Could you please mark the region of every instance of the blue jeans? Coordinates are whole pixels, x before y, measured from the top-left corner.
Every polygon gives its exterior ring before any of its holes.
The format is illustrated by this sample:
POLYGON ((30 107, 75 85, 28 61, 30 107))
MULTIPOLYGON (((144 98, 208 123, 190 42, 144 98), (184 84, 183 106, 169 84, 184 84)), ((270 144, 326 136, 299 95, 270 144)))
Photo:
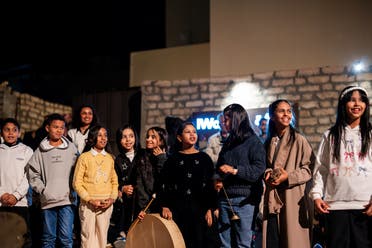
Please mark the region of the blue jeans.
POLYGON ((255 206, 244 202, 246 199, 246 197, 235 197, 230 199, 231 204, 234 211, 240 218, 239 220, 231 220, 232 214, 231 208, 226 199, 220 199, 219 204, 219 233, 222 244, 221 247, 227 248, 230 247, 244 247, 248 248, 251 247, 253 226, 254 214, 255 206))
POLYGON ((72 205, 67 205, 63 206, 60 206, 48 209, 44 209, 41 211, 43 227, 42 238, 42 248, 52 248, 56 247, 56 240, 58 240, 59 247, 67 247, 72 248, 73 244, 73 227, 74 213, 72 205))

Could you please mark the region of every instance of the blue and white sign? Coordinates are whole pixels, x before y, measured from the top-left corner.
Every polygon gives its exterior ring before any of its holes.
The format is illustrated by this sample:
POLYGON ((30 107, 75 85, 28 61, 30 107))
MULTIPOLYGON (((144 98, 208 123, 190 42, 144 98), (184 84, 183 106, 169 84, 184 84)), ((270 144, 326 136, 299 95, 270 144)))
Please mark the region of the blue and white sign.
POLYGON ((214 117, 200 117, 196 118, 196 129, 199 130, 216 130, 216 131, 220 130, 219 120, 218 120, 215 115, 214 117))

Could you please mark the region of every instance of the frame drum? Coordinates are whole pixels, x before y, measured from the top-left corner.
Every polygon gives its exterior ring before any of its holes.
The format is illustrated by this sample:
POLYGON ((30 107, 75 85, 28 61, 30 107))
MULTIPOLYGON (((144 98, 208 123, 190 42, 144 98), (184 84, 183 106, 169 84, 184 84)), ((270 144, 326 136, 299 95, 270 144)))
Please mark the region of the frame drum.
POLYGON ((131 227, 128 233, 125 248, 184 248, 186 247, 181 232, 176 224, 173 220, 168 220, 162 217, 158 214, 147 214, 142 221, 138 222, 135 226, 131 227))
POLYGON ((25 235, 27 231, 27 227, 26 223, 23 218, 19 215, 15 213, 7 212, 0 212, 0 224, 1 222, 0 233, 1 247, 4 248, 21 248, 23 245, 25 240, 24 239, 24 235, 25 235))

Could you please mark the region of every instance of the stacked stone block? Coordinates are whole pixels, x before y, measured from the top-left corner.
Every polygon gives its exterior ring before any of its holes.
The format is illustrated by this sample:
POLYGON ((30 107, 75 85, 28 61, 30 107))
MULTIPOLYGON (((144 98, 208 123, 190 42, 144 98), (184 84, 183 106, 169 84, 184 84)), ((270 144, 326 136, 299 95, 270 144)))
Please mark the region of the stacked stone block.
POLYGON ((141 135, 150 127, 156 125, 164 127, 165 116, 171 115, 186 119, 194 112, 213 111, 220 111, 228 104, 233 103, 233 99, 229 99, 229 94, 234 86, 243 81, 256 87, 256 92, 244 92, 248 98, 253 96, 255 100, 248 108, 267 108, 270 103, 276 99, 283 98, 290 100, 298 105, 298 129, 305 135, 316 150, 322 135, 336 120, 336 109, 339 93, 343 88, 349 85, 358 85, 367 89, 371 102, 372 90, 372 68, 369 66, 369 71, 356 74, 347 66, 326 66, 328 67, 278 71, 259 73, 253 73, 248 76, 168 81, 143 81, 142 86, 142 120, 141 135))
POLYGON ((6 118, 10 117, 15 118, 20 122, 22 131, 22 135, 28 131, 33 131, 39 128, 42 124, 46 116, 52 113, 60 113, 58 114, 72 113, 72 107, 70 106, 49 102, 37 97, 27 94, 21 93, 14 91, 9 87, 7 82, 0 83, 0 108, 1 118, 6 118))

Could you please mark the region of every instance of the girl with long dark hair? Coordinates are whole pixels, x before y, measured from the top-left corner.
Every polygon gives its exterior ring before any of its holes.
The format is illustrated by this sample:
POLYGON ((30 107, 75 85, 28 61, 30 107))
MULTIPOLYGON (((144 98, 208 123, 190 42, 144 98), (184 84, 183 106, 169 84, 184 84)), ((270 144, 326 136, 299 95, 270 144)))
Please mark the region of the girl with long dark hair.
POLYGON ((219 176, 214 187, 219 191, 219 222, 220 236, 222 243, 222 247, 251 247, 256 208, 257 208, 263 191, 262 176, 266 167, 265 158, 265 151, 263 145, 252 129, 247 112, 240 104, 231 104, 224 109, 224 124, 229 135, 227 139, 224 143, 217 162, 217 171, 219 176), (240 219, 236 220, 232 219, 232 214, 237 214, 240 219))
POLYGON ((292 104, 287 100, 283 99, 279 99, 269 105, 269 116, 270 114, 268 137, 265 143, 267 158, 267 168, 264 179, 266 186, 265 191, 263 215, 263 247, 273 248, 286 247, 310 247, 310 232, 312 216, 311 208, 307 196, 311 181, 314 158, 312 148, 306 138, 297 131, 293 126, 294 120, 294 116, 292 104))
POLYGON ((372 126, 369 121, 370 115, 369 100, 366 89, 358 86, 348 86, 341 91, 338 102, 336 122, 331 128, 324 133, 318 151, 314 176, 314 184, 311 193, 317 211, 325 217, 325 234, 327 248, 342 247, 372 247, 372 148, 371 144, 372 126))
POLYGON ((114 167, 114 159, 109 147, 107 129, 102 126, 98 125, 90 130, 85 148, 79 157, 76 166, 73 183, 74 188, 80 197, 79 214, 81 222, 81 247, 98 248, 105 247, 107 242, 107 235, 110 223, 110 219, 113 209, 112 205, 115 201, 118 195, 118 179, 114 167))

